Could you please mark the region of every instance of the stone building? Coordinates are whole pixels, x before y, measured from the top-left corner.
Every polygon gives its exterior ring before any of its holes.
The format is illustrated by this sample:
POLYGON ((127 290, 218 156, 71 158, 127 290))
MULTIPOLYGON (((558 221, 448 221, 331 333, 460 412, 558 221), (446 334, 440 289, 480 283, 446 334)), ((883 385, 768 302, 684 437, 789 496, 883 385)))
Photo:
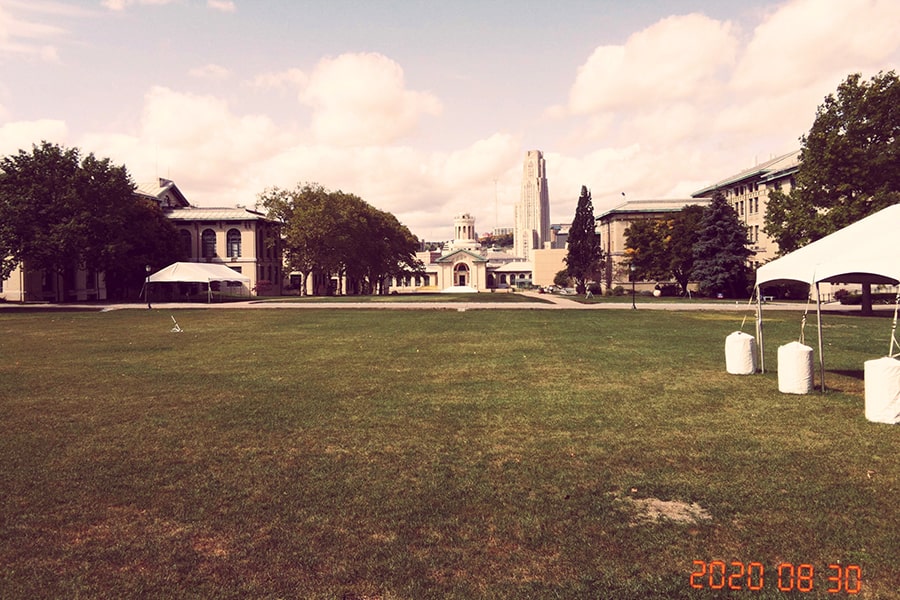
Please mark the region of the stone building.
POLYGON ((756 253, 751 259, 756 267, 774 259, 778 252, 778 245, 764 233, 764 226, 769 194, 776 189, 787 194, 794 185, 794 177, 800 165, 800 151, 797 150, 780 156, 725 178, 692 194, 693 198, 711 198, 715 192, 721 191, 747 229, 748 237, 751 243, 750 249, 756 253))
MULTIPOLYGON (((173 181, 161 178, 157 181, 138 185, 135 194, 158 202, 165 214, 175 226, 179 235, 186 261, 190 262, 222 264, 251 279, 245 289, 229 290, 237 295, 264 294, 278 295, 282 292, 283 264, 282 249, 278 225, 259 212, 242 207, 226 208, 203 208, 192 206, 173 181)), ((161 268, 167 265, 157 265, 155 269, 161 268)))
POLYGON ((482 248, 477 239, 474 217, 467 212, 454 217, 454 239, 446 244, 441 252, 431 251, 418 252, 416 256, 423 264, 423 272, 411 273, 396 277, 391 282, 391 290, 402 293, 417 292, 480 292, 521 287, 530 287, 532 283, 532 263, 498 250, 482 248))
POLYGON ((545 160, 540 150, 527 151, 523 167, 523 175, 520 199, 515 208, 514 255, 524 260, 532 260, 532 251, 544 248, 545 243, 550 241, 550 220, 549 197, 545 160))
MULTIPOLYGON (((642 220, 660 220, 668 218, 690 205, 706 206, 710 202, 708 198, 692 198, 688 199, 669 199, 628 201, 596 217, 605 263, 604 283, 606 290, 619 285, 625 286, 630 284, 630 273, 625 255, 626 243, 626 232, 632 223, 642 220)), ((640 287, 645 288, 649 282, 644 282, 640 287)))

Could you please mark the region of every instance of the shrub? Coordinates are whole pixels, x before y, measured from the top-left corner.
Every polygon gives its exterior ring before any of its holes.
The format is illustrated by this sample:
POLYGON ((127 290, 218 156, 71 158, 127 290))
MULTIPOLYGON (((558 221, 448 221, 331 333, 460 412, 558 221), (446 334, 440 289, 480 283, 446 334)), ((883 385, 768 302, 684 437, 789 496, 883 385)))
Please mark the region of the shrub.
POLYGON ((258 295, 267 295, 272 288, 273 287, 271 282, 267 280, 259 280, 255 286, 253 287, 253 291, 258 295))

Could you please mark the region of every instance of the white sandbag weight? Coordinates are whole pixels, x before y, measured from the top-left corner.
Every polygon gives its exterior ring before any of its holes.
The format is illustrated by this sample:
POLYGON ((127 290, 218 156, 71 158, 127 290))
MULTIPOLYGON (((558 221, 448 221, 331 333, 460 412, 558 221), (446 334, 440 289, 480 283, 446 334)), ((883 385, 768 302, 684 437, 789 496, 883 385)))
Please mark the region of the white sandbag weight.
POLYGON ((757 369, 757 351, 754 337, 748 334, 738 331, 736 331, 726 337, 725 349, 726 357, 726 369, 729 374, 747 375, 755 373, 757 369))
POLYGON ((880 423, 895 424, 900 423, 900 360, 889 357, 885 357, 864 362, 865 410, 865 416, 867 420, 880 423))
POLYGON ((778 385, 780 393, 807 394, 813 390, 813 349, 799 342, 792 342, 779 347, 777 357, 778 385))

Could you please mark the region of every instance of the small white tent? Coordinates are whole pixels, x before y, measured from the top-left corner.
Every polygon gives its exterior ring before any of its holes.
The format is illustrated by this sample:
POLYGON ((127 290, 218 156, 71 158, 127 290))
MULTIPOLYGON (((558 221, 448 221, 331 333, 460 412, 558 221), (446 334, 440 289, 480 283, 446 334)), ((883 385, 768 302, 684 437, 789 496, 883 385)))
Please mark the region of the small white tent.
POLYGON ((170 283, 174 282, 193 283, 207 283, 208 298, 211 298, 209 284, 213 282, 238 282, 249 285, 250 278, 222 264, 204 263, 176 262, 153 274, 148 277, 147 283, 170 283))
MULTIPOLYGON (((900 203, 881 210, 825 237, 760 267, 756 274, 756 287, 758 301, 760 297, 760 288, 768 284, 792 281, 806 283, 816 288, 819 343, 819 358, 822 380, 822 387, 824 391, 824 367, 819 283, 863 283, 897 285, 900 280, 900 244, 897 239, 900 232, 900 203)), ((758 304, 759 329, 761 333, 761 305, 758 304)), ((758 342, 762 345, 761 334, 758 342)))

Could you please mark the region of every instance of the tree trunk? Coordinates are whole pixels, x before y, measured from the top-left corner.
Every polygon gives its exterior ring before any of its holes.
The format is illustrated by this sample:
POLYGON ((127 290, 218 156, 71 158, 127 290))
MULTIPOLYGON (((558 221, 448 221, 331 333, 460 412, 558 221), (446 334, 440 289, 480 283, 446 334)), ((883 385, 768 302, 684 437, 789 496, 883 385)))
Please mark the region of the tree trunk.
POLYGON ((869 316, 873 314, 871 290, 871 283, 862 283, 861 310, 861 314, 869 316))

